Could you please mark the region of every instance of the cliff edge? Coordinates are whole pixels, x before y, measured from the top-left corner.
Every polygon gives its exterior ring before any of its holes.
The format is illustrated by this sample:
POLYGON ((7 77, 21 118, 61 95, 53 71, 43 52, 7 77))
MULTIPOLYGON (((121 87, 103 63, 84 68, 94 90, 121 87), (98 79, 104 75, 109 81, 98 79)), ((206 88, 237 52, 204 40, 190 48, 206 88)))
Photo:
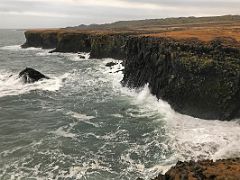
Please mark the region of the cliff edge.
POLYGON ((193 28, 191 32, 189 29, 174 30, 162 32, 137 32, 105 30, 69 30, 65 29, 49 30, 30 30, 25 32, 26 42, 23 47, 30 47, 55 48, 55 52, 90 52, 91 58, 112 58, 124 60, 125 69, 122 84, 131 88, 141 88, 147 83, 152 94, 156 95, 157 98, 165 100, 177 111, 181 113, 204 119, 211 119, 228 120, 240 117, 240 47, 238 26, 234 25, 234 27, 228 27, 221 31, 217 27, 205 29, 199 29, 193 28))
MULTIPOLYGON (((91 58, 110 58, 121 59, 125 68, 123 72, 124 76, 121 82, 123 86, 134 88, 140 88, 147 84, 152 94, 158 98, 166 101, 178 112, 199 118, 208 119, 230 120, 240 117, 240 19, 229 16, 220 21, 215 22, 213 17, 207 23, 203 17, 200 24, 192 21, 191 17, 186 25, 180 17, 177 24, 164 24, 166 21, 161 21, 161 25, 156 24, 144 26, 143 22, 134 29, 135 25, 127 28, 123 28, 118 24, 117 29, 110 26, 104 29, 95 27, 94 29, 88 28, 81 29, 75 28, 43 30, 29 30, 25 32, 26 42, 22 47, 38 47, 56 49, 51 52, 90 52, 91 58)), ((208 160, 196 162, 178 162, 176 166, 171 168, 165 175, 160 175, 153 180, 192 179, 240 179, 240 159, 230 159, 226 160, 219 160, 215 162, 208 160)))

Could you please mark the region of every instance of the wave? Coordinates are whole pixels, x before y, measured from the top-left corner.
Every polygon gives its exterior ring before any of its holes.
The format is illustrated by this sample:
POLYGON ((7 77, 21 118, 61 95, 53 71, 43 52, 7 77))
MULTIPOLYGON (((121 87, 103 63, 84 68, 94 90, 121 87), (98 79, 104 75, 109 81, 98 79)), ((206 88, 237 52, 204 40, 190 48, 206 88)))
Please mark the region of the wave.
POLYGON ((95 127, 99 127, 99 125, 95 123, 90 121, 91 120, 95 118, 94 116, 89 116, 85 114, 81 114, 76 112, 70 111, 66 113, 64 113, 68 116, 70 116, 74 118, 73 122, 72 122, 68 124, 58 128, 57 130, 49 132, 51 133, 61 137, 70 138, 74 139, 74 138, 78 135, 72 132, 73 128, 81 122, 88 124, 89 124, 95 127))
MULTIPOLYGON (((171 147, 174 152, 173 156, 167 161, 175 163, 179 160, 184 161, 194 160, 211 159, 215 160, 224 158, 239 157, 240 155, 240 125, 238 120, 228 122, 224 121, 214 120, 205 120, 177 113, 171 107, 168 103, 162 100, 157 100, 157 98, 151 94, 147 84, 141 91, 131 90, 122 87, 122 92, 129 96, 133 97, 132 103, 139 106, 140 110, 140 114, 143 114, 147 116, 153 116, 160 113, 161 117, 157 120, 166 122, 166 127, 167 133, 170 139, 166 145, 171 147)), ((168 169, 163 168, 165 169, 160 170, 164 172, 168 169)))
MULTIPOLYGON (((164 122, 165 124, 164 128, 166 129, 169 140, 165 143, 166 148, 170 149, 174 152, 171 157, 166 160, 165 162, 148 169, 143 170, 146 171, 155 172, 165 172, 179 160, 183 161, 196 160, 211 159, 215 160, 219 159, 235 157, 240 157, 240 125, 239 120, 228 121, 212 120, 207 120, 196 118, 175 112, 168 103, 160 99, 159 100, 151 94, 147 84, 141 89, 131 89, 121 86, 120 82, 123 76, 121 72, 117 73, 111 73, 109 78, 112 78, 114 91, 120 91, 122 95, 129 97, 132 104, 138 106, 138 112, 134 109, 128 109, 127 111, 128 115, 135 117, 154 117, 154 121, 159 123, 159 129, 163 128, 160 122, 164 122)), ((117 65, 111 69, 106 70, 104 73, 114 72, 120 67, 117 65)), ((107 59, 106 62, 112 61, 111 59, 107 59)))
POLYGON ((16 51, 48 51, 50 50, 45 50, 41 48, 30 47, 28 48, 22 48, 21 45, 9 45, 11 46, 6 46, 0 47, 1 50, 16 51))
POLYGON ((66 53, 56 52, 50 53, 50 51, 43 51, 45 52, 40 52, 36 53, 36 56, 56 56, 65 57, 69 59, 67 60, 74 61, 79 61, 88 60, 90 57, 90 53, 83 53, 85 52, 77 53, 66 53))
POLYGON ((50 75, 48 76, 52 78, 50 79, 46 79, 30 84, 24 84, 20 78, 18 78, 18 74, 14 73, 15 72, 0 71, 0 97, 8 96, 13 95, 18 95, 27 93, 34 90, 52 91, 56 91, 58 90, 62 87, 64 79, 69 76, 69 73, 66 73, 61 76, 57 77, 55 77, 50 75))
POLYGON ((49 53, 54 49, 45 49, 33 47, 23 48, 22 49, 21 45, 9 45, 11 46, 6 46, 0 47, 1 50, 14 51, 37 51, 36 56, 55 56, 66 57, 71 61, 77 61, 88 60, 90 57, 90 53, 83 52, 75 53, 65 53, 57 52, 49 53))

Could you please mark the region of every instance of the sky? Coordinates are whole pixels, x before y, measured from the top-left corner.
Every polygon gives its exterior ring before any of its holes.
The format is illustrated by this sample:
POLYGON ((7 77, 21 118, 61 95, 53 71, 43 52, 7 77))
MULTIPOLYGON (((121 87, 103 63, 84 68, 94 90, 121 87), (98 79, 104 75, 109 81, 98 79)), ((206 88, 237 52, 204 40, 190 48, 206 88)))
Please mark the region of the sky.
POLYGON ((225 14, 240 14, 240 0, 0 0, 0 28, 48 28, 72 26, 83 24, 102 23, 108 23, 123 20, 154 19, 158 18, 175 17, 198 16, 227 15, 225 14))

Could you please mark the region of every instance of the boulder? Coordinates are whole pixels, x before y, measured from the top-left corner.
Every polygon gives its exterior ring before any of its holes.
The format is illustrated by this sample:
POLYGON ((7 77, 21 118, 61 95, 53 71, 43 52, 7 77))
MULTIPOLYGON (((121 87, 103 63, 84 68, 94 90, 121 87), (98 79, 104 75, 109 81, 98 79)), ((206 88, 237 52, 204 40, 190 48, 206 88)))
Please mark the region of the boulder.
POLYGON ((28 68, 26 68, 22 71, 19 74, 19 78, 21 78, 22 79, 24 83, 33 83, 40 80, 44 79, 48 79, 50 78, 44 75, 38 71, 34 69, 30 68, 26 67, 28 68))

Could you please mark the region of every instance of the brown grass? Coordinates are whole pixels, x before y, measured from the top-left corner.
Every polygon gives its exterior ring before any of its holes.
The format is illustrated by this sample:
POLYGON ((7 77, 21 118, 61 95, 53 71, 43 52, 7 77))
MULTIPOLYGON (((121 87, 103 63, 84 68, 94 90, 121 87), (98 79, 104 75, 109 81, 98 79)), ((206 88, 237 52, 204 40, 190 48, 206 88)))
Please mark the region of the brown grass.
POLYGON ((207 27, 205 23, 200 26, 200 24, 190 24, 183 26, 175 26, 162 28, 156 27, 142 27, 142 29, 136 28, 131 28, 131 30, 122 28, 123 29, 36 29, 28 30, 27 33, 47 33, 70 34, 74 34, 83 33, 95 35, 101 35, 124 34, 128 34, 144 36, 159 37, 167 37, 172 38, 178 40, 193 39, 199 39, 200 41, 207 42, 211 41, 216 38, 222 38, 234 40, 238 41, 240 44, 240 22, 235 23, 217 24, 208 24, 207 27))
POLYGON ((160 32, 162 33, 147 34, 144 36, 163 37, 169 37, 175 39, 181 40, 182 39, 190 39, 195 38, 205 42, 208 42, 216 38, 230 38, 240 41, 240 27, 236 26, 235 27, 231 27, 223 28, 225 27, 220 27, 210 28, 212 27, 206 28, 188 28, 181 30, 170 31, 160 32))

